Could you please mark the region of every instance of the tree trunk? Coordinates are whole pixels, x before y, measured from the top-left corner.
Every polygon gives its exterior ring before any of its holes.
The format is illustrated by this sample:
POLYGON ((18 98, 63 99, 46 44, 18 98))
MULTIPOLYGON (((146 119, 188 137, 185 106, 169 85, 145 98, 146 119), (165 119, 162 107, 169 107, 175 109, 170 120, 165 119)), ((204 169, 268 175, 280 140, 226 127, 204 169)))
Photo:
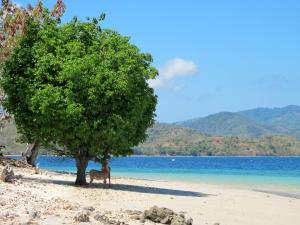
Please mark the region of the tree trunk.
POLYGON ((103 155, 103 157, 101 161, 102 167, 103 168, 107 167, 108 166, 109 152, 108 150, 104 150, 103 155))
POLYGON ((76 159, 77 175, 75 183, 75 185, 79 185, 82 186, 87 184, 86 181, 86 170, 89 160, 88 153, 86 152, 81 152, 77 155, 76 159))
POLYGON ((23 152, 23 156, 25 156, 27 163, 33 166, 34 168, 36 165, 36 159, 38 155, 39 150, 41 145, 39 143, 35 142, 34 144, 28 144, 28 145, 24 153, 23 152))

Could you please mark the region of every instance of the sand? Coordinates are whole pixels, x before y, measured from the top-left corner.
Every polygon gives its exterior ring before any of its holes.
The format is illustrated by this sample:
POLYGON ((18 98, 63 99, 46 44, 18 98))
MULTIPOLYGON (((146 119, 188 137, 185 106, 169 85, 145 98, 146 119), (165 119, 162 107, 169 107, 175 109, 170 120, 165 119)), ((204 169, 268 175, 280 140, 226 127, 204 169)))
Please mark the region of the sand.
MULTIPOLYGON (((177 212, 184 213, 186 217, 192 217, 195 225, 285 225, 300 224, 300 199, 292 195, 280 195, 281 192, 262 190, 255 190, 232 186, 195 183, 156 181, 120 178, 112 177, 112 188, 105 188, 100 180, 87 187, 78 187, 74 186, 75 175, 69 174, 62 174, 45 171, 35 174, 32 169, 14 168, 16 175, 23 176, 13 184, 0 182, 0 224, 109 224, 104 221, 97 221, 94 216, 107 216, 107 220, 113 221, 117 224, 123 222, 131 225, 142 224, 132 216, 132 210, 143 211, 155 205, 169 208, 177 212), (90 222, 78 222, 73 218, 81 212, 87 212, 90 222)), ((146 220, 145 225, 155 224, 146 220)), ((4 166, 0 166, 1 172, 4 166)))

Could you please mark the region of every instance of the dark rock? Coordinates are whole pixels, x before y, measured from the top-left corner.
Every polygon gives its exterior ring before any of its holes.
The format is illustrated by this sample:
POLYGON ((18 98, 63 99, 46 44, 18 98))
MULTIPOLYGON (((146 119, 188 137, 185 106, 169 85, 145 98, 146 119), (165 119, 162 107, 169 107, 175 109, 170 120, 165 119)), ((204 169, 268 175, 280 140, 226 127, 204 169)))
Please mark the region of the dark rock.
POLYGON ((79 212, 74 218, 75 221, 78 222, 89 222, 90 220, 89 215, 90 215, 88 211, 82 211, 84 212, 79 212))
POLYGON ((96 212, 96 216, 95 214, 94 219, 104 224, 105 225, 129 225, 124 222, 119 221, 108 218, 107 216, 100 213, 101 212, 96 212))
POLYGON ((94 217, 95 220, 102 222, 106 222, 107 218, 106 216, 101 214, 100 212, 96 212, 95 216, 94 217))
POLYGON ((194 219, 190 218, 186 220, 186 225, 192 225, 193 224, 193 220, 194 219))
POLYGON ((37 211, 33 211, 30 213, 30 217, 33 219, 40 218, 41 214, 41 212, 37 211))
POLYGON ((170 225, 186 225, 185 219, 178 215, 177 215, 173 216, 173 217, 171 221, 170 225))
POLYGON ((164 221, 168 221, 171 219, 169 219, 174 213, 173 211, 167 208, 160 208, 156 206, 154 206, 148 210, 145 210, 144 214, 144 218, 152 221, 157 223, 163 221, 165 225, 166 224, 168 224, 164 221))
POLYGON ((4 182, 13 182, 15 179, 13 168, 8 165, 6 165, 3 170, 1 174, 1 180, 4 182))
POLYGON ((163 224, 170 224, 170 222, 172 218, 168 216, 168 217, 163 218, 165 219, 160 220, 160 223, 163 224))
POLYGON ((187 220, 185 219, 185 215, 176 213, 172 210, 167 208, 160 208, 156 206, 154 206, 149 209, 150 210, 145 210, 140 220, 143 222, 147 219, 153 222, 157 223, 173 225, 192 225, 193 221, 191 218, 187 220))

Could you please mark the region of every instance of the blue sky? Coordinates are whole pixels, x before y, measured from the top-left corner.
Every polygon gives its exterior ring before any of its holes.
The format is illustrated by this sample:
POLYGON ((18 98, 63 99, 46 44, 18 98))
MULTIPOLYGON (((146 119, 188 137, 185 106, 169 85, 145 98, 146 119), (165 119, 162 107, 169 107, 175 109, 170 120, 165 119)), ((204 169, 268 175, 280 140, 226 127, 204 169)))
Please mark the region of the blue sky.
MULTIPOLYGON (((158 80, 150 82, 159 98, 157 109, 157 120, 161 122, 173 122, 206 115, 222 111, 236 111, 258 107, 279 107, 291 104, 300 105, 300 0, 216 0, 212 1, 190 0, 154 0, 150 1, 132 0, 123 1, 117 0, 66 0, 67 10, 63 21, 69 20, 75 15, 82 19, 98 15, 102 12, 108 14, 102 27, 116 29, 121 33, 131 37, 132 42, 138 46, 141 50, 152 54, 154 58, 154 65, 161 70, 158 80)), ((17 0, 21 5, 26 5, 27 0, 17 0)), ((56 1, 44 1, 46 5, 51 5, 56 1)))

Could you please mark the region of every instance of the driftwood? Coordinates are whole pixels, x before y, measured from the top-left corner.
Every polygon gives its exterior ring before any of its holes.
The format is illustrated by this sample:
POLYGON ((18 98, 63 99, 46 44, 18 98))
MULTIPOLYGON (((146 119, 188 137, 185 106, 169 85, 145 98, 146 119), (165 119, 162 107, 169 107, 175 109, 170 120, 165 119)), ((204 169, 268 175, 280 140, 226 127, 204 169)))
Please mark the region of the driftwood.
POLYGON ((14 182, 15 178, 13 168, 8 165, 6 165, 3 170, 1 174, 1 180, 4 182, 14 182))

